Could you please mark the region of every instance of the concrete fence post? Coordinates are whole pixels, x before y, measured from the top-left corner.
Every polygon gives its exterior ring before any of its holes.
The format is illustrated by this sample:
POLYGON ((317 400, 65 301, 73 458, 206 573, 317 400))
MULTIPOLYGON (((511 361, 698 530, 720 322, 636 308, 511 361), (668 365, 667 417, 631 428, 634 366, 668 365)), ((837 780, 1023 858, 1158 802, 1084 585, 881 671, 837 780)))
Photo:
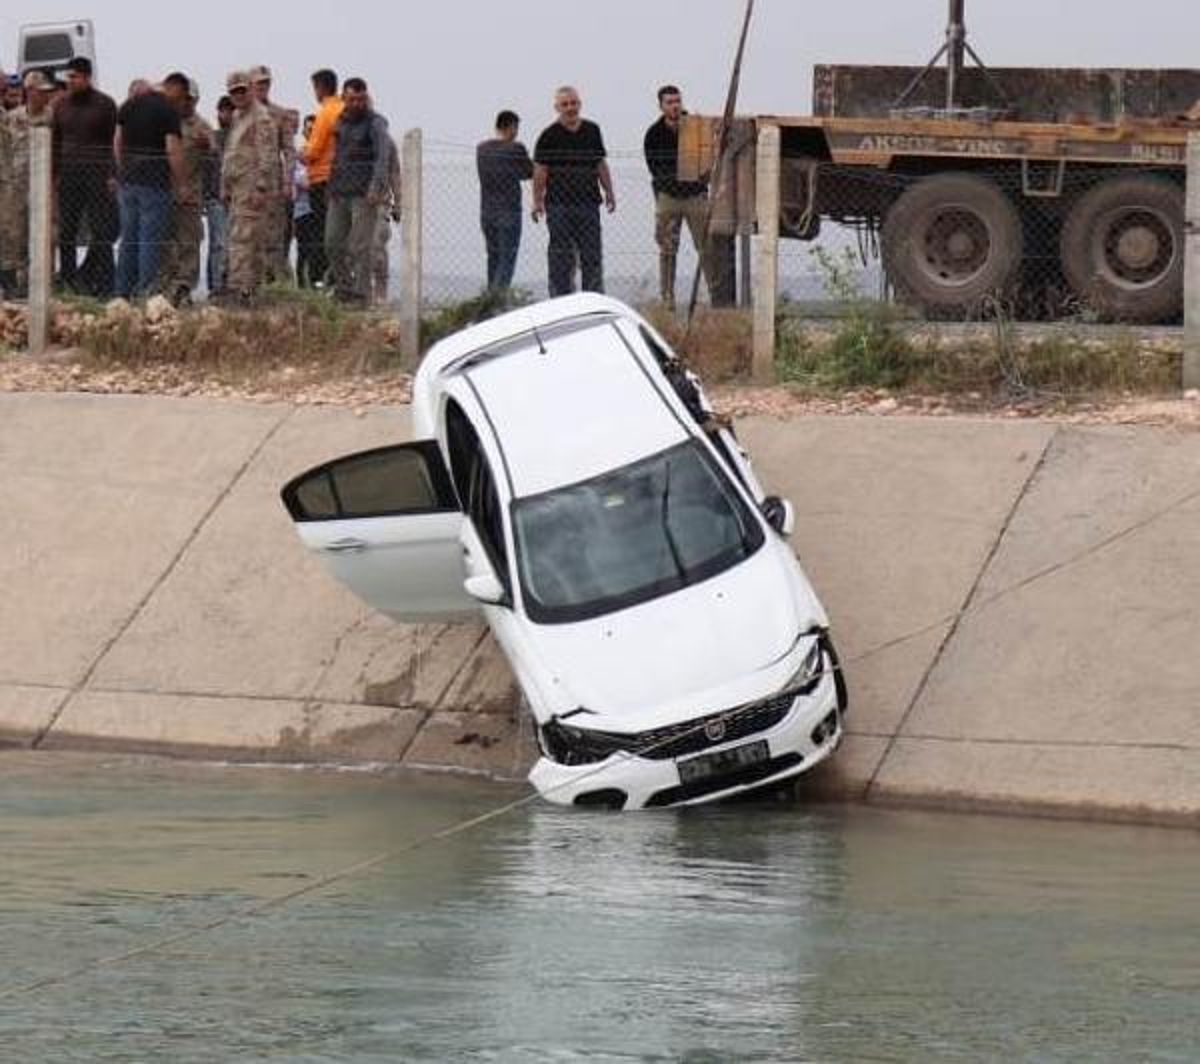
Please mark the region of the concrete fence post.
POLYGON ((1191 132, 1188 139, 1187 189, 1185 220, 1186 244, 1184 294, 1184 343, 1182 383, 1183 390, 1200 389, 1200 133, 1191 132))
POLYGON ((52 135, 49 126, 34 126, 30 129, 29 190, 29 262, 27 320, 27 349, 30 355, 43 355, 48 345, 53 253, 52 248, 52 135))
POLYGON ((400 292, 401 350, 404 357, 414 363, 420 357, 420 330, 423 258, 423 199, 422 132, 419 128, 406 131, 403 140, 401 166, 402 181, 401 232, 403 259, 400 292))
POLYGON ((767 125, 759 129, 757 147, 756 208, 757 234, 754 238, 752 376, 757 383, 773 382, 776 339, 776 319, 778 295, 778 263, 781 161, 781 138, 778 126, 767 125))

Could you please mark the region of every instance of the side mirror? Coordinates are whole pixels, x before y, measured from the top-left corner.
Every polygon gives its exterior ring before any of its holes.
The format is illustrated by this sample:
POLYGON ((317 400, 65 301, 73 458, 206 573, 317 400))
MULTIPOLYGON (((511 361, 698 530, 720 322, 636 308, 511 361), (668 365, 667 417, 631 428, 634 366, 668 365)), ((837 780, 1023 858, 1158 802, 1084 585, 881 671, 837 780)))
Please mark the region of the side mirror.
POLYGON ((480 603, 496 605, 502 604, 506 599, 506 591, 497 577, 489 572, 468 577, 464 582, 464 589, 469 596, 480 603))
POLYGON ((795 523, 794 509, 791 502, 773 495, 764 499, 761 505, 761 511, 768 524, 782 536, 787 537, 794 531, 795 523))

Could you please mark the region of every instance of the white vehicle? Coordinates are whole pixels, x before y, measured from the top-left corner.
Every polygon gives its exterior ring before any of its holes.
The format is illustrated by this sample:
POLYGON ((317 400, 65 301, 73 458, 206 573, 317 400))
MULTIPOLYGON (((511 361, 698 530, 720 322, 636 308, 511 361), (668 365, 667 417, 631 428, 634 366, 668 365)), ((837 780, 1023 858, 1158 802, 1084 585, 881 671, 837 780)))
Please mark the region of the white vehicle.
POLYGON ((18 73, 22 75, 35 68, 60 78, 70 60, 79 57, 87 58, 93 65, 93 78, 97 81, 95 37, 93 24, 88 18, 66 22, 29 24, 20 27, 17 57, 18 73))
POLYGON ((511 664, 537 725, 541 755, 529 777, 543 796, 557 803, 635 809, 715 800, 796 777, 828 757, 840 743, 846 696, 824 611, 783 535, 790 531, 791 507, 763 492, 731 433, 713 419, 698 384, 651 326, 627 306, 601 295, 559 298, 473 326, 431 348, 414 381, 413 418, 417 441, 344 457, 303 474, 283 488, 283 499, 304 542, 342 582, 375 608, 403 622, 444 621, 484 616, 511 664))

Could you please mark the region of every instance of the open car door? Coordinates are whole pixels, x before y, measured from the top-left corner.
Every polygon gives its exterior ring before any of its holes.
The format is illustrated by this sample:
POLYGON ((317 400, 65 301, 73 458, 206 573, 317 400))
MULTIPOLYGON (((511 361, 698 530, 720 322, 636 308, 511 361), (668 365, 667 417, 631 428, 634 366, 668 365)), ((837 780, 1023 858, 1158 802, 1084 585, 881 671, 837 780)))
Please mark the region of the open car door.
POLYGON ((411 623, 472 620, 479 617, 479 604, 464 591, 465 569, 460 534, 463 516, 438 446, 432 439, 376 449, 340 458, 297 476, 282 489, 282 499, 305 545, 318 556, 333 575, 372 607, 399 621, 411 623))

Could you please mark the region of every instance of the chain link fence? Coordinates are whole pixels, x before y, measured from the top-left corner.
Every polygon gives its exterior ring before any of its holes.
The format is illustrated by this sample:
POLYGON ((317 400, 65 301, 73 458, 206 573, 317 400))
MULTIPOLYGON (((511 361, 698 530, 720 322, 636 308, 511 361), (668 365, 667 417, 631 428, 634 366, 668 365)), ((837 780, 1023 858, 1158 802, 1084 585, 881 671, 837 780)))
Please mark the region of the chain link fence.
MULTIPOLYGON (((1056 322, 1179 325, 1184 317, 1187 182, 1185 166, 945 163, 906 173, 785 157, 781 161, 777 296, 784 316, 817 319, 841 316, 848 307, 883 306, 898 320, 1056 322)), ((57 159, 51 201, 54 290, 94 297, 165 295, 177 304, 221 295, 237 256, 249 257, 262 284, 326 283, 312 268, 314 243, 324 249, 324 232, 303 192, 295 201, 278 194, 223 203, 212 180, 199 180, 182 203, 162 183, 117 182, 112 153, 100 149, 57 159)), ((420 187, 402 240, 398 202, 376 205, 365 233, 346 234, 351 269, 369 277, 365 287, 373 304, 398 304, 405 270, 419 262, 418 282, 408 288, 424 314, 478 297, 488 286, 475 146, 431 138, 409 162, 421 172, 402 176, 420 187)), ((650 176, 640 147, 610 146, 608 158, 617 209, 599 208, 600 273, 604 291, 632 304, 687 303, 700 263, 688 225, 681 224, 675 268, 665 273, 650 176)), ((751 277, 750 232, 755 229, 753 189, 740 188, 713 202, 714 224, 701 303, 748 306, 759 278, 751 277)), ((0 282, 6 298, 23 298, 29 286, 31 140, 8 157, 0 200, 0 282)), ((525 184, 512 285, 524 299, 548 296, 552 251, 547 218, 530 218, 531 195, 525 184)), ((587 264, 574 249, 573 285, 587 280, 587 264)), ((146 158, 146 170, 167 173, 167 160, 146 158)))
MULTIPOLYGON (((901 312, 932 320, 983 319, 999 310, 1015 320, 1054 321, 1067 319, 1134 324, 1177 324, 1183 319, 1184 191, 1183 173, 1154 168, 1008 170, 897 174, 827 164, 803 169, 784 159, 779 268, 779 295, 796 314, 829 315, 853 301, 892 301, 901 312)), ((117 184, 111 153, 77 153, 58 165, 53 201, 57 288, 100 299, 163 294, 177 302, 219 294, 226 288, 232 235, 237 237, 235 256, 252 252, 255 283, 325 283, 312 272, 313 246, 326 244, 303 188, 294 200, 275 193, 232 205, 198 186, 183 201, 171 195, 166 158, 141 158, 140 167, 155 180, 117 184)), ((476 297, 488 284, 474 146, 426 140, 423 165, 423 300, 434 308, 476 297)), ((641 150, 624 149, 608 155, 618 209, 601 212, 602 279, 606 292, 636 305, 664 296, 653 192, 641 150)), ((395 300, 403 255, 395 232, 397 212, 389 202, 374 210, 369 241, 354 237, 351 270, 367 274, 373 302, 395 300)), ((7 222, 0 239, 5 295, 21 297, 28 284, 28 183, 5 193, 7 222)), ((548 295, 549 226, 531 219, 526 188, 513 286, 535 299, 548 295)), ((702 301, 737 303, 738 237, 720 230, 711 237, 720 276, 700 287, 702 301)), ((672 291, 685 303, 700 262, 688 230, 682 225, 672 291)))
MULTIPOLYGON (((477 296, 487 283, 486 249, 481 223, 481 207, 474 146, 426 139, 424 162, 424 296, 431 307, 477 296)), ((660 254, 655 238, 655 201, 646 165, 640 149, 609 149, 608 162, 618 208, 610 214, 601 206, 602 279, 606 293, 636 305, 660 298, 660 254)), ((537 299, 549 294, 548 266, 549 232, 546 218, 534 223, 530 217, 531 197, 528 187, 524 188, 521 233, 513 286, 537 299)), ((675 290, 678 301, 686 301, 699 260, 685 227, 679 243, 675 290)), ((701 298, 707 298, 705 285, 701 285, 701 298)))

